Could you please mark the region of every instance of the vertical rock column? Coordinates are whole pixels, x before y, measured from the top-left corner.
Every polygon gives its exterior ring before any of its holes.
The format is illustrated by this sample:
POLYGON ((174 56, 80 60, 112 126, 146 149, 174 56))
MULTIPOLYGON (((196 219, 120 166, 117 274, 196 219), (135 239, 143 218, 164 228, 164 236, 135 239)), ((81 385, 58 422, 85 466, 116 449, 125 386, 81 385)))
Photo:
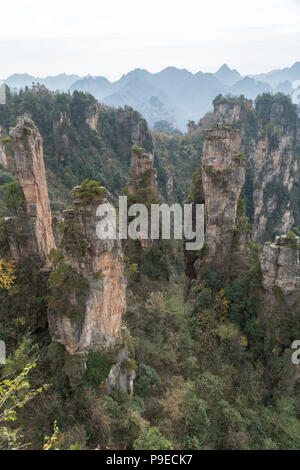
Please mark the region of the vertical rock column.
MULTIPOLYGON (((158 203, 163 199, 158 188, 156 171, 153 167, 154 159, 153 155, 145 152, 143 148, 137 147, 133 147, 132 149, 130 173, 131 177, 128 187, 129 203, 135 202, 133 203, 150 204, 158 203)), ((153 245, 153 241, 150 237, 146 240, 141 238, 140 242, 143 249, 153 245)), ((151 231, 151 218, 149 213, 149 218, 148 222, 149 228, 149 235, 151 231)))
MULTIPOLYGON (((143 148, 139 147, 133 147, 132 150, 130 171, 131 179, 128 186, 128 192, 130 196, 134 196, 137 192, 139 190, 147 187, 152 189, 154 195, 159 199, 159 192, 157 182, 156 171, 153 167, 154 158, 152 154, 145 152, 143 148)), ((144 201, 140 201, 141 203, 144 201)))
POLYGON ((63 273, 57 285, 52 289, 48 315, 50 333, 53 340, 64 345, 66 350, 72 355, 85 355, 89 349, 94 350, 104 350, 113 348, 120 342, 121 320, 126 308, 126 302, 125 298, 126 286, 122 248, 119 240, 102 240, 98 238, 96 230, 99 219, 96 214, 98 206, 107 202, 106 192, 103 187, 103 197, 95 197, 84 204, 76 198, 74 202, 74 209, 68 210, 56 216, 54 223, 56 238, 60 259, 56 267, 56 273, 63 273), (69 284, 68 278, 74 280, 73 286, 69 284))
POLYGON ((85 121, 88 126, 89 126, 91 130, 96 131, 97 131, 97 127, 99 116, 99 106, 96 104, 91 104, 86 111, 86 119, 85 121))
POLYGON ((215 125, 212 129, 204 131, 206 138, 202 162, 202 179, 205 201, 205 213, 206 219, 205 240, 207 252, 206 261, 215 263, 219 265, 224 263, 230 258, 236 224, 238 202, 245 179, 245 164, 243 155, 240 154, 241 136, 240 132, 228 126, 220 125, 215 125))
POLYGON ((47 255, 54 246, 54 240, 52 228, 52 223, 44 164, 42 138, 37 128, 33 122, 29 117, 23 116, 18 118, 16 127, 10 130, 10 134, 14 155, 11 163, 14 171, 24 195, 24 211, 17 216, 6 219, 7 226, 8 238, 11 254, 18 263, 26 258, 38 258, 42 264, 47 264, 48 260, 47 255))

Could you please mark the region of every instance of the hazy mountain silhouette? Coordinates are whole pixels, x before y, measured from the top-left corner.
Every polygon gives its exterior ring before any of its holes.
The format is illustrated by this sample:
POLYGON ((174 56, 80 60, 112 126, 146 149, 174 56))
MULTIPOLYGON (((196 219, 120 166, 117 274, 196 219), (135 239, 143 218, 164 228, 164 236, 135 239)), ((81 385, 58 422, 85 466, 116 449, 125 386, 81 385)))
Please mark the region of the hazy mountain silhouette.
POLYGON ((189 120, 197 121, 206 113, 211 110, 211 102, 219 93, 234 95, 242 94, 251 99, 264 92, 274 92, 278 91, 296 96, 295 89, 300 87, 300 62, 296 62, 292 67, 279 70, 273 70, 268 73, 243 77, 237 70, 232 69, 226 64, 222 65, 215 73, 204 73, 200 71, 194 74, 185 69, 179 69, 175 67, 168 67, 157 73, 153 74, 144 69, 136 69, 122 76, 119 80, 112 82, 103 76, 93 77, 89 75, 85 77, 63 74, 41 78, 36 77, 26 74, 15 74, 9 77, 5 81, 12 89, 19 89, 27 86, 31 87, 33 82, 43 84, 51 90, 71 91, 78 90, 90 93, 102 103, 116 107, 128 105, 142 113, 152 128, 157 121, 168 121, 180 130, 184 131, 189 120))
POLYGON ((58 90, 62 91, 66 91, 70 88, 72 84, 80 78, 78 75, 68 75, 63 73, 55 76, 49 76, 45 78, 35 77, 28 74, 14 74, 7 78, 5 81, 10 88, 23 88, 26 86, 31 87, 33 83, 39 83, 45 85, 49 89, 54 91, 58 90))

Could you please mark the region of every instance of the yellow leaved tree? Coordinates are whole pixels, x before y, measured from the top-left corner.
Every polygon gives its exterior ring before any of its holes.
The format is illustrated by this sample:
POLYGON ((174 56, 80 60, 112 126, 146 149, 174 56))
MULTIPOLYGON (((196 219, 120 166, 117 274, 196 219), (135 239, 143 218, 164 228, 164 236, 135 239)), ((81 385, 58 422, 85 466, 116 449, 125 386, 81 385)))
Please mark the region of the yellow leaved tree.
POLYGON ((13 260, 8 261, 1 258, 0 259, 0 288, 8 290, 14 285, 14 282, 16 278, 15 272, 16 272, 15 264, 13 260))

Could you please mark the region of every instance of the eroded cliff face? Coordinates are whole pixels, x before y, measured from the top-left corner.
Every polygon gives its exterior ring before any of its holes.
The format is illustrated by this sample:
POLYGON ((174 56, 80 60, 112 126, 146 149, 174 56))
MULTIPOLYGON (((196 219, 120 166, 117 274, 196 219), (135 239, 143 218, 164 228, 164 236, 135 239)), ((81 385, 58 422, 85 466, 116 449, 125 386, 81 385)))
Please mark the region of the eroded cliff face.
POLYGON ((70 117, 69 114, 70 111, 68 109, 68 112, 64 111, 65 112, 60 111, 58 117, 55 119, 53 119, 53 123, 52 124, 54 133, 58 131, 62 126, 64 124, 70 125, 71 123, 70 117))
POLYGON ((145 152, 143 148, 134 146, 132 150, 130 172, 131 179, 128 185, 128 191, 129 195, 135 195, 139 189, 152 188, 153 192, 158 198, 159 194, 157 182, 156 170, 153 168, 154 158, 152 154, 145 152))
MULTIPOLYGON (((1 140, 0 141, 0 165, 2 165, 5 169, 7 166, 7 158, 5 146, 3 144, 1 140)), ((2 133, 2 128, 0 126, 0 138, 2 133)))
POLYGON ((86 119, 85 121, 88 126, 89 126, 91 130, 96 131, 97 131, 97 127, 99 116, 99 106, 96 104, 91 104, 86 111, 86 119))
POLYGON ((136 146, 143 147, 147 153, 153 153, 153 144, 152 137, 146 122, 139 113, 128 106, 123 107, 125 108, 116 110, 114 114, 114 122, 106 129, 105 136, 114 150, 115 150, 118 155, 122 155, 122 158, 129 163, 131 160, 131 147, 136 146))
POLYGON ((216 125, 211 129, 205 131, 206 142, 205 142, 202 163, 202 180, 205 202, 205 241, 207 253, 205 260, 208 262, 213 262, 218 265, 224 263, 231 255, 233 244, 234 233, 236 226, 238 202, 245 179, 244 156, 240 154, 241 136, 240 132, 228 126, 220 125, 216 125))
POLYGON ((270 124, 263 129, 260 133, 253 161, 254 165, 253 194, 254 213, 253 230, 253 238, 257 241, 262 243, 274 236, 274 234, 284 234, 296 225, 295 216, 295 208, 292 202, 299 179, 299 166, 297 158, 295 156, 295 134, 293 129, 289 128, 284 128, 284 116, 283 118, 284 107, 276 103, 272 107, 270 113, 270 124))
MULTIPOLYGON (((128 202, 130 205, 135 203, 146 204, 157 204, 163 199, 159 191, 157 181, 157 174, 156 169, 153 168, 154 159, 153 155, 145 152, 143 148, 137 147, 132 147, 132 153, 130 171, 131 178, 128 187, 128 196, 129 194, 128 202)), ((141 238, 140 241, 142 248, 146 249, 153 245, 154 241, 149 238, 147 239, 141 238)), ((151 215, 149 211, 148 222, 148 232, 151 233, 151 215)), ((157 244, 158 240, 154 243, 157 244)))
POLYGON ((274 241, 276 235, 284 234, 292 228, 299 225, 299 211, 298 207, 300 174, 299 169, 300 122, 296 111, 286 97, 281 96, 269 97, 262 97, 257 100, 255 108, 253 102, 244 98, 236 99, 224 99, 219 103, 215 103, 213 117, 213 123, 232 123, 234 127, 240 130, 242 136, 241 151, 247 155, 247 167, 245 189, 247 204, 247 214, 253 224, 252 238, 260 244, 272 239, 274 241))
POLYGON ((60 261, 56 268, 57 273, 62 270, 64 278, 61 286, 53 291, 53 296, 48 313, 49 329, 53 340, 62 344, 71 355, 83 355, 90 349, 95 350, 112 349, 120 340, 120 329, 122 316, 126 307, 125 295, 126 285, 124 274, 124 266, 122 249, 119 241, 101 240, 97 237, 96 228, 100 219, 96 215, 98 205, 108 202, 105 194, 102 198, 95 198, 83 205, 79 200, 74 200, 74 209, 66 211, 56 216, 54 223, 57 247, 62 256, 60 261), (68 286, 68 276, 78 281, 72 286, 68 286), (64 302, 60 303, 63 296, 64 302))
POLYGON ((284 321, 299 321, 300 315, 300 280, 299 275, 300 271, 299 256, 299 237, 289 234, 285 236, 277 237, 275 243, 265 243, 261 258, 262 279, 263 291, 261 314, 261 318, 267 329, 277 333, 278 337, 284 321))
POLYGON ((242 104, 232 104, 224 102, 225 103, 216 104, 214 110, 214 121, 217 123, 227 124, 231 124, 239 120, 241 114, 242 108, 242 104))
POLYGON ((264 246, 261 263, 263 278, 263 286, 266 290, 270 290, 274 286, 280 287, 284 294, 288 294, 295 289, 299 280, 299 257, 298 253, 299 241, 299 237, 289 238, 285 235, 280 237, 276 237, 275 243, 266 243, 264 246))
POLYGON ((24 210, 18 216, 6 218, 6 222, 8 239, 11 255, 18 263, 27 258, 32 258, 37 259, 45 266, 48 262, 48 255, 51 249, 54 248, 54 240, 52 228, 52 223, 43 155, 43 150, 42 139, 38 130, 32 120, 29 117, 23 116, 18 118, 16 127, 10 130, 10 136, 13 149, 13 156, 10 163, 24 195, 24 210))

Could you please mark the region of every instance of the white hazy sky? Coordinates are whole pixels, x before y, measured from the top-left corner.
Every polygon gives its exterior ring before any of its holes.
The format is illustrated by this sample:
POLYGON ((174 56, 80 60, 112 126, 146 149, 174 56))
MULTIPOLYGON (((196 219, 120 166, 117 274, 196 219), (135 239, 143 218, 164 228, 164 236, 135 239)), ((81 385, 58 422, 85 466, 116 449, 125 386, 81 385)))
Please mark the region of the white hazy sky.
POLYGON ((243 74, 256 73, 289 66, 300 59, 300 0, 111 0, 0 0, 1 25, 0 30, 0 77, 4 78, 13 73, 28 73, 41 77, 63 72, 68 73, 102 75, 115 79, 135 68, 145 68, 152 72, 156 72, 170 65, 196 72, 200 70, 212 72, 225 62, 243 74))

